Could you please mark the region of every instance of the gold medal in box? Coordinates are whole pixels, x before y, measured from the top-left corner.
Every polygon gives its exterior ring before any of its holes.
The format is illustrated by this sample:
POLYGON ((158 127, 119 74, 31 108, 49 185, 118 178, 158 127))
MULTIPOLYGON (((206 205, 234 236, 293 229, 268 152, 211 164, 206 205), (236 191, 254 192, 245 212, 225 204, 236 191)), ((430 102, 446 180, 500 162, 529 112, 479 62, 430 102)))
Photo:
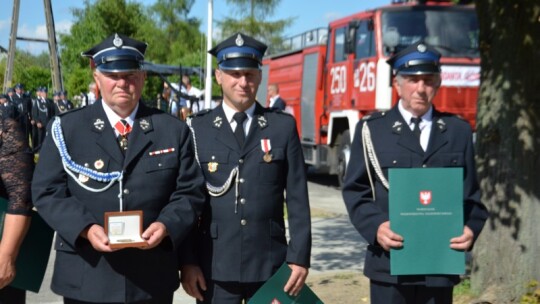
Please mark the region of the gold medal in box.
POLYGON ((263 159, 266 163, 270 163, 271 162, 273 157, 271 153, 270 154, 271 148, 271 144, 270 139, 261 139, 261 148, 264 153, 263 159))

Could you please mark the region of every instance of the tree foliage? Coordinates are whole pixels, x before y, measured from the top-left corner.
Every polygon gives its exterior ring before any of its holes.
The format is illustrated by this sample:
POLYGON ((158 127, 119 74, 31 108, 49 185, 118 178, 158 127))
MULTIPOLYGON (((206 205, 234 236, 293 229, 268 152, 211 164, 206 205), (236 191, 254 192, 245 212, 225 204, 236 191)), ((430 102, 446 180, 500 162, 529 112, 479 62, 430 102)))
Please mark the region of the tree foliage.
POLYGON ((475 264, 473 268, 472 285, 474 290, 482 294, 492 303, 517 303, 530 281, 540 278, 540 264, 537 259, 540 254, 540 235, 537 222, 540 217, 540 189, 538 179, 540 168, 540 86, 536 75, 540 68, 540 3, 536 0, 512 0, 504 1, 476 0, 480 28, 481 80, 477 118, 477 164, 484 202, 490 211, 490 217, 475 247, 475 264))
POLYGON ((274 13, 281 0, 227 0, 227 3, 232 3, 237 7, 232 10, 233 15, 237 18, 229 17, 218 22, 221 28, 222 37, 227 37, 239 31, 259 39, 267 44, 270 48, 281 44, 283 31, 287 26, 291 25, 294 19, 290 18, 273 21, 267 21, 274 13))

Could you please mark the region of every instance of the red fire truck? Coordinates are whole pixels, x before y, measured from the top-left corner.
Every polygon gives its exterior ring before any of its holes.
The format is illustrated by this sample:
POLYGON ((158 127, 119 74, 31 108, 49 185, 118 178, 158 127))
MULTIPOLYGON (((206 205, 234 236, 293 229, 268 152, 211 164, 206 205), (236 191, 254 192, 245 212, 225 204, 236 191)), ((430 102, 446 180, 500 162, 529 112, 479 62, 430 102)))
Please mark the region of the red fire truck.
POLYGON ((319 172, 337 175, 341 183, 350 154, 350 144, 356 124, 363 116, 377 110, 388 110, 398 101, 398 96, 392 88, 392 70, 386 62, 391 54, 421 39, 436 48, 441 54, 442 85, 434 102, 438 110, 456 113, 468 120, 474 128, 480 73, 480 64, 478 48, 478 25, 474 7, 470 5, 457 5, 450 1, 423 1, 422 3, 412 2, 398 3, 362 12, 331 22, 327 29, 321 28, 312 30, 286 40, 282 47, 272 51, 263 61, 263 80, 257 96, 260 102, 265 103, 267 99, 267 84, 278 84, 280 96, 287 102, 287 111, 296 117, 306 164, 311 166, 319 172))

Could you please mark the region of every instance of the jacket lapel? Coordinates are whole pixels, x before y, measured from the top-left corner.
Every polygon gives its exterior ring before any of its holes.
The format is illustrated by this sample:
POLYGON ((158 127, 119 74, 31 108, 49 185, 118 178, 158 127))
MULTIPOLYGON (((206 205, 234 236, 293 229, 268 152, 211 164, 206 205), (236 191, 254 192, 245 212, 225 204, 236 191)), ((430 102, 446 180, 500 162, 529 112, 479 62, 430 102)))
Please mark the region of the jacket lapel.
POLYGON ((212 121, 211 123, 213 128, 216 131, 215 135, 215 139, 231 149, 239 153, 241 152, 240 148, 237 142, 229 122, 226 117, 221 105, 212 111, 212 121))
POLYGON ((410 129, 407 122, 406 123, 404 119, 398 109, 396 104, 388 113, 388 114, 392 123, 392 132, 397 135, 399 135, 398 142, 399 145, 413 152, 418 154, 423 155, 424 153, 419 140, 413 133, 410 129))
POLYGON ((247 154, 260 145, 261 129, 265 128, 268 123, 264 115, 264 111, 262 107, 257 102, 256 105, 252 121, 250 127, 248 135, 246 141, 242 150, 242 154, 247 154))
POLYGON ((427 150, 425 154, 425 159, 429 158, 429 157, 435 153, 448 142, 447 136, 444 136, 447 129, 446 122, 439 112, 434 111, 433 116, 433 120, 430 137, 428 146, 427 150))
POLYGON ((116 139, 114 131, 111 126, 101 104, 101 100, 95 103, 92 107, 91 116, 92 114, 91 123, 92 125, 90 127, 93 132, 97 134, 96 140, 96 144, 115 161, 117 162, 119 166, 122 166, 124 159, 124 157, 121 151, 118 143, 116 139))
POLYGON ((152 121, 149 110, 143 103, 139 103, 139 108, 137 112, 131 134, 128 137, 128 148, 126 152, 126 155, 124 168, 127 168, 132 161, 149 145, 151 144, 148 134, 153 131, 153 126, 152 121))

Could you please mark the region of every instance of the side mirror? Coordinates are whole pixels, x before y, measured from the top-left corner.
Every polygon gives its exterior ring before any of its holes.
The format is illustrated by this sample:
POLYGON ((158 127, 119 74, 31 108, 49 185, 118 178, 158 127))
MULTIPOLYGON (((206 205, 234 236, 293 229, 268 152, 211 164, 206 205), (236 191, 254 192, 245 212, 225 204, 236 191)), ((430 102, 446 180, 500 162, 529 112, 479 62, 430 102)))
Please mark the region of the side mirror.
POLYGON ((400 37, 400 35, 396 27, 389 27, 383 34, 383 44, 387 51, 390 53, 394 52, 396 47, 399 45, 400 37))

